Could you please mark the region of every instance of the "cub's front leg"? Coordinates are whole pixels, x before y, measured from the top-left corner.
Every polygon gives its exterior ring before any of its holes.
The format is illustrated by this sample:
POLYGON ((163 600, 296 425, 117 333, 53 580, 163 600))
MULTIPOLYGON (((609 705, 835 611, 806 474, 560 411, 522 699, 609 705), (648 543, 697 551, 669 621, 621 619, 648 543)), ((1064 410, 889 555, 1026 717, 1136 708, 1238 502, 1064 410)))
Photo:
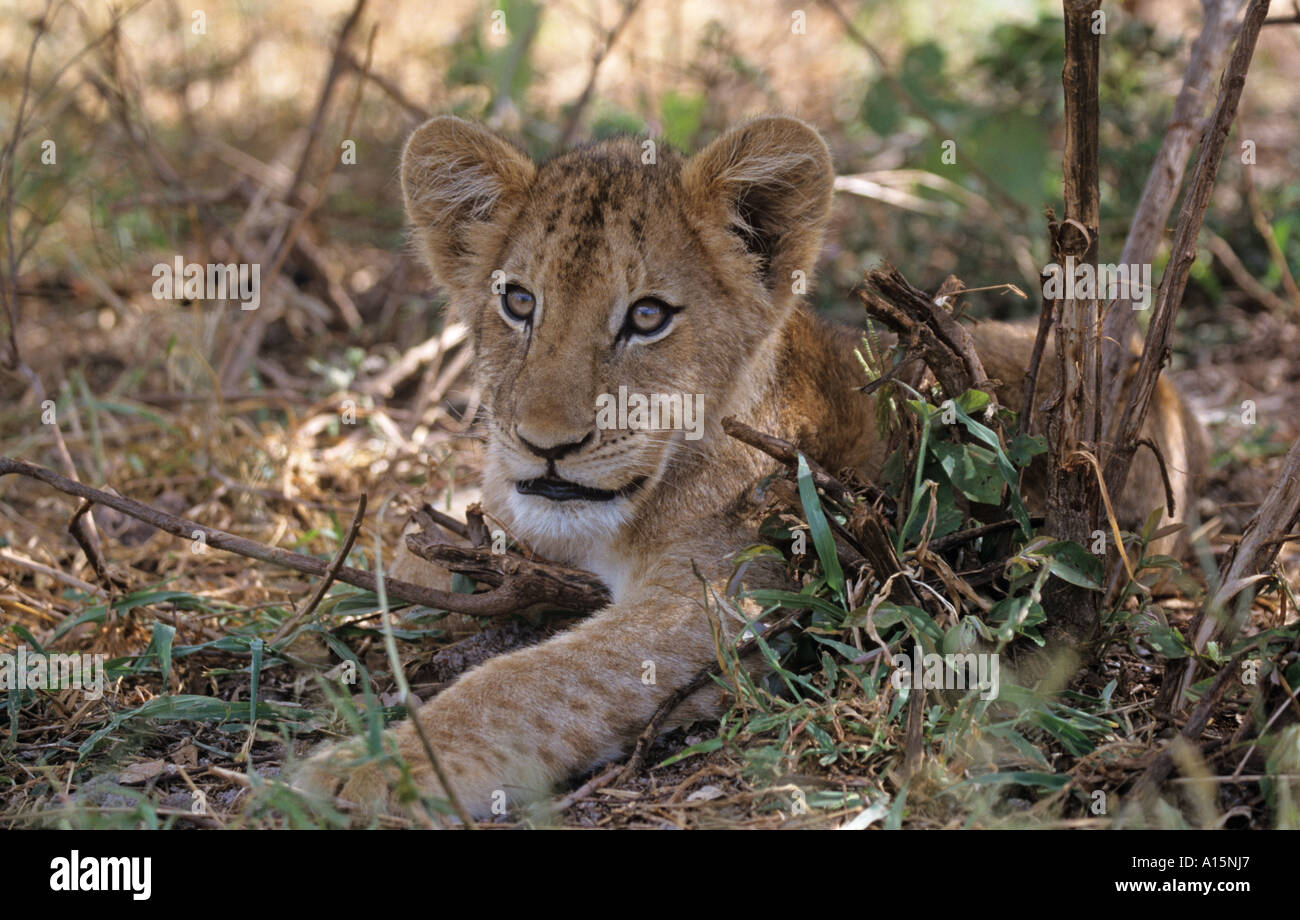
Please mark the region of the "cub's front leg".
MULTIPOLYGON (((494 804, 544 797, 555 783, 628 751, 663 699, 717 659, 712 628, 700 600, 651 589, 606 608, 580 625, 541 644, 496 658, 469 672, 419 710, 418 718, 462 804, 476 817, 492 814, 494 804)), ((348 746, 328 750, 306 761, 300 784, 323 793, 333 793, 370 811, 398 811, 391 789, 396 773, 373 765, 350 770, 346 763, 348 746)), ((392 729, 392 738, 422 794, 444 796, 418 735, 408 721, 392 729)), ((673 725, 720 713, 724 695, 711 687, 691 697, 673 714, 673 725)), ((740 621, 723 610, 720 616, 726 634, 735 636, 740 621)))

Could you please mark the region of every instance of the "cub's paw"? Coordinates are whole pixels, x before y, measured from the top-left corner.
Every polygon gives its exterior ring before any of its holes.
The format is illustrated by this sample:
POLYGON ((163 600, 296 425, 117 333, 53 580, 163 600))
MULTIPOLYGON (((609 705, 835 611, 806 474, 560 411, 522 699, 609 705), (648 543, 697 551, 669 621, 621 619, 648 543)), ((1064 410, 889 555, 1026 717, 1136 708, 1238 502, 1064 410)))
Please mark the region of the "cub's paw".
POLYGON ((389 755, 370 755, 363 740, 355 739, 339 743, 328 743, 319 747, 307 758, 286 769, 285 780, 294 789, 310 798, 362 815, 402 815, 408 812, 397 792, 401 782, 401 771, 389 755))

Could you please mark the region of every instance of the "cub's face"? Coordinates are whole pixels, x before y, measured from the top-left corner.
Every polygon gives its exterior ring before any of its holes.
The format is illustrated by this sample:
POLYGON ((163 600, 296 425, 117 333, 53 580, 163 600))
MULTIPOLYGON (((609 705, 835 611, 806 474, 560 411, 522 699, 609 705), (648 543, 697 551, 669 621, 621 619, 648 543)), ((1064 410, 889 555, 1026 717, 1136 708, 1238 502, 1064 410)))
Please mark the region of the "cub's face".
POLYGON ((732 130, 689 161, 652 142, 626 138, 598 143, 536 166, 518 150, 476 125, 445 116, 422 125, 407 143, 401 170, 407 209, 433 274, 446 290, 454 317, 469 325, 489 432, 484 490, 521 538, 544 548, 614 535, 717 435, 721 418, 747 407, 757 395, 783 325, 818 251, 833 175, 825 146, 814 130, 792 118, 763 118, 732 130))

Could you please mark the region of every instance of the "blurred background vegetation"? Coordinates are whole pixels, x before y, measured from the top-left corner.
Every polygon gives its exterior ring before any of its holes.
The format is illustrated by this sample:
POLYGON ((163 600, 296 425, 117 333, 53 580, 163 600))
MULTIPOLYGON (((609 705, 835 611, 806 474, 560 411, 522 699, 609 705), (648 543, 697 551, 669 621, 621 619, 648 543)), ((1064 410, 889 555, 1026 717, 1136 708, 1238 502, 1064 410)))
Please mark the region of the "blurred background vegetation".
MULTIPOLYGON (((1062 28, 1058 4, 1042 0, 939 0, 923 3, 858 2, 838 6, 880 53, 884 67, 848 34, 835 9, 821 3, 571 0, 567 2, 366 2, 207 3, 199 9, 170 0, 141 0, 116 9, 101 3, 0 4, 0 118, 13 127, 35 24, 47 21, 31 70, 26 130, 13 158, 15 248, 34 243, 19 266, 20 343, 54 388, 76 370, 93 389, 114 385, 128 363, 143 391, 200 393, 266 383, 268 361, 330 390, 391 359, 398 344, 424 341, 441 327, 436 295, 406 250, 396 167, 402 140, 423 117, 446 112, 485 121, 543 158, 562 146, 621 132, 659 136, 690 152, 743 116, 772 110, 798 114, 825 132, 840 174, 862 176, 867 195, 840 192, 813 299, 819 308, 851 321, 860 315, 850 291, 867 269, 886 259, 924 288, 955 272, 971 287, 1010 282, 1033 294, 1046 253, 1043 208, 1060 206, 1062 28), (227 309, 190 309, 151 299, 151 266, 181 253, 190 261, 274 261, 286 235, 295 238, 283 271, 296 290, 271 290, 271 310, 251 330, 227 309), (372 29, 373 56, 353 114, 351 105, 372 29), (344 131, 355 144, 355 161, 338 162, 344 131), (235 354, 235 339, 252 343, 263 359, 235 354), (41 162, 47 141, 56 145, 57 163, 41 162), (289 229, 305 207, 310 216, 294 234, 289 229)), ((1259 342, 1294 346, 1300 295, 1286 266, 1300 261, 1300 100, 1291 91, 1300 75, 1300 27, 1265 28, 1211 210, 1181 323, 1176 369, 1258 358, 1259 342), (1255 164, 1242 164, 1241 142, 1254 144, 1255 164)), ((1167 121, 1200 16, 1196 3, 1132 0, 1109 8, 1102 63, 1102 260, 1115 260, 1167 121)), ((1205 418, 1234 403, 1240 374, 1195 383, 1205 418)), ((991 292, 975 296, 974 315, 1005 316, 1034 312, 1038 301, 991 292)), ((1294 370, 1277 369, 1250 382, 1260 396, 1295 380, 1294 370)), ((23 399, 24 382, 0 381, 6 399, 23 399)))
MULTIPOLYGON (((873 263, 886 258, 926 285, 953 271, 973 285, 1007 281, 1032 289, 1045 254, 1042 209, 1060 202, 1062 28, 1057 4, 1041 0, 842 4, 857 26, 883 53, 893 77, 943 134, 898 99, 877 65, 821 3, 696 2, 612 2, 419 3, 390 1, 367 4, 346 56, 355 65, 364 55, 366 30, 378 24, 371 74, 353 128, 357 163, 336 168, 312 226, 325 241, 393 253, 401 249, 403 225, 394 169, 402 140, 424 114, 449 112, 486 121, 543 158, 560 144, 618 133, 654 134, 690 152, 742 116, 783 110, 811 120, 827 135, 841 174, 865 173, 897 192, 890 202, 842 194, 816 300, 827 309, 847 305, 846 293, 873 263), (956 141, 956 163, 941 161, 945 139, 956 141)), ((216 192, 259 167, 295 168, 348 2, 204 3, 205 33, 196 35, 191 6, 153 0, 123 18, 120 28, 51 83, 51 76, 112 21, 105 4, 60 4, 35 61, 33 85, 52 94, 40 114, 45 124, 18 150, 18 217, 51 223, 26 267, 41 280, 61 271, 69 281, 94 271, 131 296, 146 293, 154 256, 204 245, 193 209, 167 207, 165 192, 216 192), (48 138, 58 145, 57 167, 41 167, 40 143, 48 138)), ((1103 59, 1103 253, 1117 253, 1165 125, 1200 14, 1195 3, 1126 2, 1110 10, 1103 59)), ((1245 189, 1251 185, 1278 248, 1292 265, 1300 258, 1300 103, 1289 90, 1300 75, 1297 29, 1265 29, 1235 134, 1258 146, 1253 169, 1230 156, 1208 221, 1265 287, 1282 293, 1282 270, 1262 238, 1245 189)), ((39 2, 2 6, 0 114, 12 119, 39 2)), ((1192 296, 1209 304, 1224 297, 1225 280, 1206 250, 1192 296)), ((353 295, 365 292, 384 263, 358 258, 369 269, 338 276, 353 295)), ((348 105, 336 100, 320 129, 332 149, 344 127, 348 105)), ((1035 304, 995 299, 989 310, 1028 312, 1035 304)), ((335 92, 350 93, 351 71, 335 92)))

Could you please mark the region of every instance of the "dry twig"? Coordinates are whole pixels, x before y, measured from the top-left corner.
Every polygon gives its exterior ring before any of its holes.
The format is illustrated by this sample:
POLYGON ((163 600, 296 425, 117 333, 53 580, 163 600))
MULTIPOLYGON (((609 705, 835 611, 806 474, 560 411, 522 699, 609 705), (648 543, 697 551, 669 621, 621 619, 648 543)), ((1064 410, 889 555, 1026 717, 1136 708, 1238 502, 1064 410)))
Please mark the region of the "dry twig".
POLYGON ((924 359, 949 398, 956 399, 969 389, 982 389, 991 394, 992 387, 976 351, 972 336, 941 303, 964 289, 962 283, 952 275, 947 279, 936 296, 932 297, 913 287, 893 266, 885 265, 868 273, 856 292, 869 316, 878 320, 899 336, 899 342, 908 352, 924 359))
MULTIPOLYGON (((589 612, 608 604, 608 594, 598 594, 588 581, 575 577, 574 570, 500 553, 500 586, 482 594, 465 594, 434 589, 391 578, 384 579, 387 593, 404 601, 473 616, 494 617, 510 615, 540 603, 573 604, 574 612, 589 612)), ((183 539, 202 539, 211 547, 320 577, 328 576, 331 565, 321 559, 269 546, 155 509, 138 502, 88 486, 31 463, 0 456, 0 476, 18 474, 39 480, 66 494, 101 504, 183 539)), ((367 590, 380 590, 374 573, 340 564, 335 574, 336 580, 367 590)), ((577 573, 589 579, 596 578, 586 573, 577 573)))

